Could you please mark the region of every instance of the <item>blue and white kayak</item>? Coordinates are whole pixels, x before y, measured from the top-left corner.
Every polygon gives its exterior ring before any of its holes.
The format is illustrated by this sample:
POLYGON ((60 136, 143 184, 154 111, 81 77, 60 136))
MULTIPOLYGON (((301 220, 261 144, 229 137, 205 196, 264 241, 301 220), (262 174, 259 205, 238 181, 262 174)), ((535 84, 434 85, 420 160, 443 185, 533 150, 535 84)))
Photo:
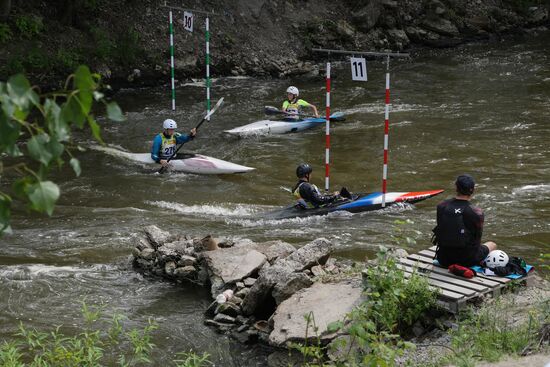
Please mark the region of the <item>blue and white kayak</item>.
MULTIPOLYGON (((324 124, 326 122, 325 118, 317 118, 313 117, 311 118, 307 118, 296 121, 272 120, 263 120, 229 130, 225 130, 224 132, 232 135, 243 136, 268 135, 271 134, 283 134, 302 131, 324 124)), ((345 116, 342 112, 337 112, 331 115, 331 121, 339 121, 344 120, 345 116)))
MULTIPOLYGON (((195 174, 204 174, 208 175, 244 173, 254 170, 254 168, 240 165, 230 162, 199 154, 189 153, 181 153, 169 162, 169 171, 174 171, 195 174)), ((110 155, 130 160, 136 163, 144 164, 158 170, 161 166, 152 160, 150 153, 131 153, 109 147, 99 146, 92 146, 91 148, 104 152, 110 155)))
MULTIPOLYGON (((297 204, 286 207, 266 214, 266 217, 270 219, 282 219, 298 217, 304 217, 316 215, 326 215, 333 212, 342 211, 346 211, 354 213, 377 210, 382 209, 382 198, 383 194, 380 192, 372 192, 374 193, 353 194, 351 199, 344 198, 328 205, 322 207, 305 209, 297 204)), ((412 204, 435 196, 443 192, 445 190, 430 190, 432 191, 409 192, 390 192, 386 193, 385 203, 387 207, 401 203, 408 203, 412 204)))

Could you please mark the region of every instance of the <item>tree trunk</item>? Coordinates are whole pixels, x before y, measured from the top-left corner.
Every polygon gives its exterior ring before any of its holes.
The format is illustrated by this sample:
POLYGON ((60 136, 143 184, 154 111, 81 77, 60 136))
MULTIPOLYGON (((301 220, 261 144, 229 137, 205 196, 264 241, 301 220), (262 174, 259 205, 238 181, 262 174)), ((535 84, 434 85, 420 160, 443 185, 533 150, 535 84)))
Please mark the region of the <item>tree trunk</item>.
POLYGON ((0 21, 5 21, 7 20, 11 9, 12 1, 10 0, 0 0, 0 21))

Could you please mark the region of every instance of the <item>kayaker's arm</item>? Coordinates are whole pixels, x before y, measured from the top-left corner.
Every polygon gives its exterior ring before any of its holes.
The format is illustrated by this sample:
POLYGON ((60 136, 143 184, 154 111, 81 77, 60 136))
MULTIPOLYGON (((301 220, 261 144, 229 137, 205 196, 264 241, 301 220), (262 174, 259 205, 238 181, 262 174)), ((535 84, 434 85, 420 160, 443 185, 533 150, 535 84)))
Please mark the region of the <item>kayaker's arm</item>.
POLYGON ((319 118, 319 116, 316 106, 312 104, 309 104, 309 107, 312 108, 312 109, 314 112, 315 117, 318 118, 319 118))
POLYGON ((179 144, 185 143, 188 142, 193 139, 196 135, 196 130, 197 129, 193 128, 188 135, 178 134, 176 136, 176 143, 179 144))
POLYGON ((156 135, 154 139, 151 151, 151 159, 157 163, 160 163, 160 157, 159 155, 162 143, 162 139, 160 135, 156 135))
POLYGON ((323 195, 318 192, 312 185, 308 183, 309 184, 304 184, 300 186, 300 196, 305 200, 311 202, 314 206, 318 206, 330 203, 337 199, 338 195, 323 195))

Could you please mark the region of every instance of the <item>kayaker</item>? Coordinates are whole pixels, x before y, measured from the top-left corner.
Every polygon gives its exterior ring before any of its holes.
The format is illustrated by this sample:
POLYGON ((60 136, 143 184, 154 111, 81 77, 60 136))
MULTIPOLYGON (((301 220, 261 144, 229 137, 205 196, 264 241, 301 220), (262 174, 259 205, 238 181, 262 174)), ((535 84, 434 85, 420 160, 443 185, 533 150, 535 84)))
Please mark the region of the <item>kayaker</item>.
POLYGON ((298 183, 295 186, 292 191, 294 196, 298 199, 298 204, 305 209, 305 208, 312 207, 316 208, 334 202, 343 198, 344 197, 351 198, 351 194, 344 188, 339 192, 337 191, 332 194, 322 195, 316 185, 310 183, 312 169, 310 165, 306 163, 301 163, 296 170, 296 174, 299 179, 298 183))
POLYGON ((174 154, 177 145, 185 143, 193 139, 196 134, 196 128, 191 129, 189 134, 185 135, 174 132, 178 124, 172 119, 166 119, 163 123, 163 132, 155 136, 151 151, 151 159, 165 167, 168 163, 168 159, 174 154))
POLYGON ((472 176, 465 174, 457 177, 455 182, 456 190, 456 196, 437 205, 437 224, 433 231, 434 233, 433 242, 437 245, 436 258, 442 266, 447 267, 453 264, 457 264, 468 267, 480 264, 490 252, 496 249, 497 245, 493 242, 481 243, 484 220, 483 210, 470 204, 475 187, 475 182, 472 176))
POLYGON ((298 88, 294 86, 289 86, 286 91, 287 93, 287 100, 284 101, 282 107, 282 111, 286 113, 286 119, 291 120, 299 120, 300 118, 299 114, 300 114, 303 107, 308 107, 312 109, 316 118, 319 118, 319 115, 316 106, 298 98, 299 94, 298 88))

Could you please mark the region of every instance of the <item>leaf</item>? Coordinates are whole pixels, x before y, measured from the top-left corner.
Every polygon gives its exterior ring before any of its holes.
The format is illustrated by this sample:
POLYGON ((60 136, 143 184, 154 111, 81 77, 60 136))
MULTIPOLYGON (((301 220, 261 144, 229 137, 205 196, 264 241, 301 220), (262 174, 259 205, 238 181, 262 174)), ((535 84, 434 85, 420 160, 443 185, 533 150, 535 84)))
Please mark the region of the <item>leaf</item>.
POLYGON ((0 153, 4 151, 8 151, 16 142, 20 134, 20 130, 21 126, 20 124, 12 120, 2 111, 0 111, 0 153))
POLYGON ((99 125, 91 115, 89 115, 87 119, 88 121, 88 123, 92 131, 92 133, 96 140, 100 142, 101 143, 103 143, 103 141, 100 134, 101 130, 99 125))
POLYGON ((27 109, 30 101, 29 96, 30 92, 32 92, 30 83, 23 74, 18 74, 9 78, 7 84, 7 91, 14 104, 18 106, 22 109, 27 109))
POLYGON ((49 136, 46 134, 40 134, 32 137, 27 143, 27 147, 30 157, 46 166, 50 163, 53 157, 52 153, 48 149, 46 144, 49 142, 49 136))
POLYGON ((336 321, 328 324, 327 329, 327 331, 331 333, 335 332, 339 330, 343 327, 343 322, 341 321, 336 321))
POLYGON ((83 113, 82 108, 77 95, 73 95, 62 105, 61 110, 61 118, 68 124, 75 123, 79 128, 83 128, 86 115, 83 113))
POLYGON ((70 138, 69 127, 65 119, 61 115, 61 109, 58 104, 54 101, 50 99, 46 99, 44 106, 46 123, 50 136, 56 137, 58 141, 68 141, 70 138))
POLYGON ((73 157, 73 158, 70 159, 70 164, 73 169, 74 173, 75 171, 76 176, 80 176, 81 172, 81 169, 79 160, 73 157))
POLYGON ((7 195, 0 193, 0 234, 7 232, 11 232, 10 224, 11 210, 10 211, 11 204, 11 198, 7 195))
POLYGON ((109 119, 111 120, 120 122, 125 121, 125 118, 120 108, 116 102, 111 102, 107 104, 107 114, 109 119))
POLYGON ((22 199, 26 199, 28 195, 28 189, 34 181, 33 180, 30 176, 26 176, 22 178, 17 180, 13 183, 12 188, 16 196, 22 199))
POLYGON ((74 84, 78 92, 79 101, 80 101, 83 114, 86 115, 90 112, 93 100, 93 92, 96 88, 96 85, 92 78, 92 76, 88 67, 84 65, 80 65, 77 69, 75 73, 74 80, 74 84))
POLYGON ((54 183, 50 181, 41 181, 30 186, 28 190, 28 197, 32 204, 32 209, 41 212, 45 212, 51 216, 54 209, 55 203, 58 199, 60 195, 60 191, 58 186, 54 183))

